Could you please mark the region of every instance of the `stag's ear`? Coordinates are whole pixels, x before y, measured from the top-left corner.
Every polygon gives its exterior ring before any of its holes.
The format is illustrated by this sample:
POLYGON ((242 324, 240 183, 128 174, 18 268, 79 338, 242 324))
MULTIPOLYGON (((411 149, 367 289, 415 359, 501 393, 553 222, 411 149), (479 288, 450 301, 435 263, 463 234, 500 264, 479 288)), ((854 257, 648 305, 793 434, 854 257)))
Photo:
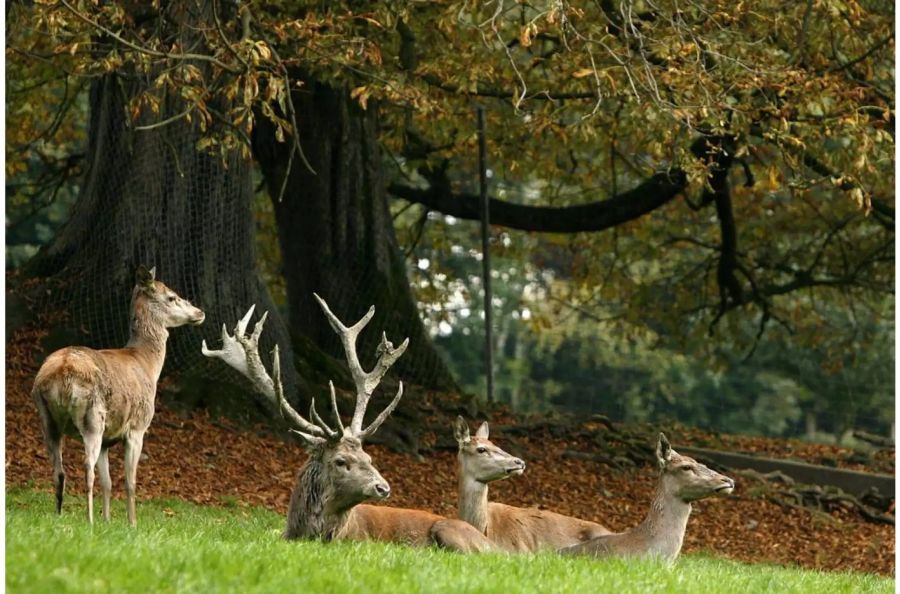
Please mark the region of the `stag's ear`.
POLYGON ((470 442, 470 437, 469 428, 462 416, 458 416, 454 425, 454 434, 457 441, 460 445, 470 442))
POLYGON ((475 437, 488 439, 489 435, 489 427, 488 422, 484 421, 480 426, 476 432, 475 437))
POLYGON ((665 435, 661 432, 659 435, 656 451, 657 460, 660 468, 665 468, 665 467, 671 458, 672 450, 669 442, 665 435))
POLYGON ((145 288, 152 288, 155 277, 155 266, 149 270, 143 265, 140 265, 136 272, 136 284, 145 288))

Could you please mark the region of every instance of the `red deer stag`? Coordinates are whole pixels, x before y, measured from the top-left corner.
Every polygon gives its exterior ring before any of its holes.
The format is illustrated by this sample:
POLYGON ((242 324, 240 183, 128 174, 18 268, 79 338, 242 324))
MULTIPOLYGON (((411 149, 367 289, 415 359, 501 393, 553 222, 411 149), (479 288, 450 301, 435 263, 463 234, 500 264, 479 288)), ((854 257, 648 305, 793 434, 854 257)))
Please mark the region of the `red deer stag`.
POLYGON ((208 349, 204 340, 202 351, 204 355, 219 358, 248 378, 256 389, 274 405, 302 439, 310 455, 299 472, 292 492, 284 537, 288 539, 317 539, 328 541, 335 539, 390 541, 418 546, 434 544, 458 551, 480 551, 492 549, 490 543, 468 524, 424 511, 367 505, 362 502, 387 499, 391 489, 362 447, 363 441, 377 430, 398 404, 403 392, 402 381, 392 401, 367 427, 363 428, 364 415, 373 392, 389 368, 407 350, 408 338, 396 349, 384 335, 376 352, 378 358, 372 371, 364 371, 357 356, 356 343, 359 334, 374 315, 374 306, 355 325, 347 327, 333 314, 324 300, 315 295, 331 326, 340 337, 357 391, 355 409, 349 426, 344 426, 339 413, 334 388, 330 382, 331 404, 336 429, 331 427, 316 412, 314 400, 311 404, 308 420, 295 411, 285 398, 281 380, 278 346, 273 353, 272 378, 266 371, 258 353, 258 342, 267 313, 257 322, 251 335, 245 334, 255 306, 238 323, 231 337, 223 326, 222 336, 223 348, 215 351, 208 349))
POLYGON ((672 449, 665 435, 660 432, 656 451, 656 455, 660 470, 659 484, 648 514, 642 523, 628 531, 599 537, 561 550, 563 554, 592 556, 597 557, 615 556, 630 557, 640 556, 661 558, 670 563, 674 562, 680 552, 693 501, 715 495, 731 493, 735 486, 734 480, 712 470, 693 459, 679 454, 672 449))
POLYGON ((87 519, 93 524, 93 486, 97 467, 103 494, 103 518, 108 521, 111 489, 108 460, 108 447, 124 440, 128 522, 136 526, 135 503, 136 472, 144 437, 154 414, 157 382, 165 359, 168 328, 204 322, 205 314, 155 278, 155 268, 148 270, 142 266, 138 269, 131 301, 130 339, 124 348, 100 350, 83 347, 68 347, 54 352, 44 361, 35 378, 32 395, 41 419, 44 438, 53 466, 57 513, 61 513, 65 483, 62 453, 64 436, 80 436, 85 446, 85 473, 87 489, 87 519))
POLYGON ((455 426, 455 436, 458 443, 459 479, 459 517, 472 525, 488 538, 490 542, 503 550, 515 552, 527 552, 545 549, 557 549, 586 541, 597 536, 610 534, 609 530, 596 523, 535 508, 522 508, 488 501, 488 486, 491 482, 521 475, 525 468, 525 463, 496 446, 489 439, 489 427, 487 422, 482 423, 474 437, 470 436, 469 428, 463 417, 458 417, 455 426))

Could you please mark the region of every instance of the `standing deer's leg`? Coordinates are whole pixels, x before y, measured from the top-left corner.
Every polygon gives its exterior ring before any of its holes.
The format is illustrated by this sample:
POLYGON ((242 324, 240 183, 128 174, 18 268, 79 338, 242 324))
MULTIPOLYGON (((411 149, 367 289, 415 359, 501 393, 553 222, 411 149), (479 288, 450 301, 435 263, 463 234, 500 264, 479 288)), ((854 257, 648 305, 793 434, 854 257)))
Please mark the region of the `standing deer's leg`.
POLYGON ((137 467, 143 444, 144 432, 134 432, 126 436, 125 441, 125 473, 127 508, 127 514, 129 523, 132 527, 136 527, 135 499, 136 477, 137 467))
POLYGON ((110 519, 110 500, 112 484, 109 471, 108 452, 108 448, 101 447, 101 449, 97 464, 97 469, 99 472, 99 477, 103 495, 103 519, 108 522, 110 519))
POLYGON ((93 525, 93 493, 95 474, 95 468, 98 462, 102 447, 102 429, 84 433, 83 438, 85 449, 85 474, 87 494, 87 515, 89 523, 93 525))
POLYGON ((53 477, 56 499, 56 512, 61 514, 65 483, 65 473, 62 460, 64 437, 49 412, 46 401, 40 393, 34 393, 34 399, 38 409, 42 425, 42 431, 44 439, 53 468, 53 477))
POLYGON ((53 474, 55 490, 57 515, 61 515, 65 486, 65 474, 62 457, 64 440, 64 436, 59 436, 52 444, 48 440, 48 447, 53 467, 53 474))

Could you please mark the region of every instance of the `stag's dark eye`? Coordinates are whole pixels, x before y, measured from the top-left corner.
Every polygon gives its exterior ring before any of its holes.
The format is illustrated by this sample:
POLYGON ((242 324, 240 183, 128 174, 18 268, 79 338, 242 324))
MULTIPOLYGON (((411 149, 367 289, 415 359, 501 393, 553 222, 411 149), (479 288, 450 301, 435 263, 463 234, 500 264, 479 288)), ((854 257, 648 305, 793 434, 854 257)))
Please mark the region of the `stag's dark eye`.
POLYGON ((334 464, 338 467, 342 467, 346 466, 346 461, 343 459, 335 459, 334 464))
POLYGON ((178 297, 172 296, 171 295, 168 299, 169 302, 175 302, 177 298, 178 297))
POLYGON ((475 450, 480 454, 483 454, 487 452, 487 449, 484 447, 479 447, 475 450))

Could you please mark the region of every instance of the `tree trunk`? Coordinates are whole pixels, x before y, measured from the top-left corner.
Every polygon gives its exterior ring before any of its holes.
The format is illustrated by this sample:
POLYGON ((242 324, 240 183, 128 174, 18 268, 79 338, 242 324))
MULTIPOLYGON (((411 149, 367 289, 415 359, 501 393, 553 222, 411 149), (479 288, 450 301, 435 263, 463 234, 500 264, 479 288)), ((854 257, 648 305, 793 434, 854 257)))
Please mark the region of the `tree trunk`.
MULTIPOLYGON (((227 384, 239 381, 220 362, 208 360, 199 352, 203 337, 214 347, 218 345, 222 323, 231 329, 251 304, 257 304, 257 316, 268 309, 270 317, 261 341, 264 360, 276 342, 290 354, 287 329, 256 272, 250 161, 234 151, 223 157, 195 150, 200 134, 198 127, 182 120, 153 130, 136 131, 127 113, 127 101, 142 89, 118 76, 107 76, 94 83, 90 95, 91 109, 86 173, 72 217, 56 239, 34 258, 26 270, 29 276, 43 277, 39 310, 68 312, 65 326, 71 331, 56 342, 75 342, 95 347, 123 346, 128 336, 128 310, 136 265, 157 266, 157 277, 208 314, 203 326, 173 329, 170 336, 165 369, 204 379, 227 377, 227 384)), ((184 108, 172 99, 152 121, 163 121, 184 108)), ((298 389, 299 378, 289 364, 283 370, 287 390, 298 389)))
POLYGON ((310 81, 294 95, 302 147, 316 173, 310 172, 295 154, 283 199, 278 200, 288 161, 291 143, 276 143, 271 130, 260 124, 255 131, 254 146, 274 204, 284 265, 291 327, 334 356, 344 358, 339 341, 314 300, 314 291, 324 298, 338 317, 348 324, 356 322, 374 304, 377 312, 360 339, 359 354, 365 365, 374 363, 374 352, 383 330, 395 345, 409 336, 410 346, 395 368, 401 378, 434 388, 455 388, 455 383, 424 328, 409 285, 404 259, 398 246, 388 206, 378 139, 378 108, 372 103, 363 111, 345 90, 310 81))

